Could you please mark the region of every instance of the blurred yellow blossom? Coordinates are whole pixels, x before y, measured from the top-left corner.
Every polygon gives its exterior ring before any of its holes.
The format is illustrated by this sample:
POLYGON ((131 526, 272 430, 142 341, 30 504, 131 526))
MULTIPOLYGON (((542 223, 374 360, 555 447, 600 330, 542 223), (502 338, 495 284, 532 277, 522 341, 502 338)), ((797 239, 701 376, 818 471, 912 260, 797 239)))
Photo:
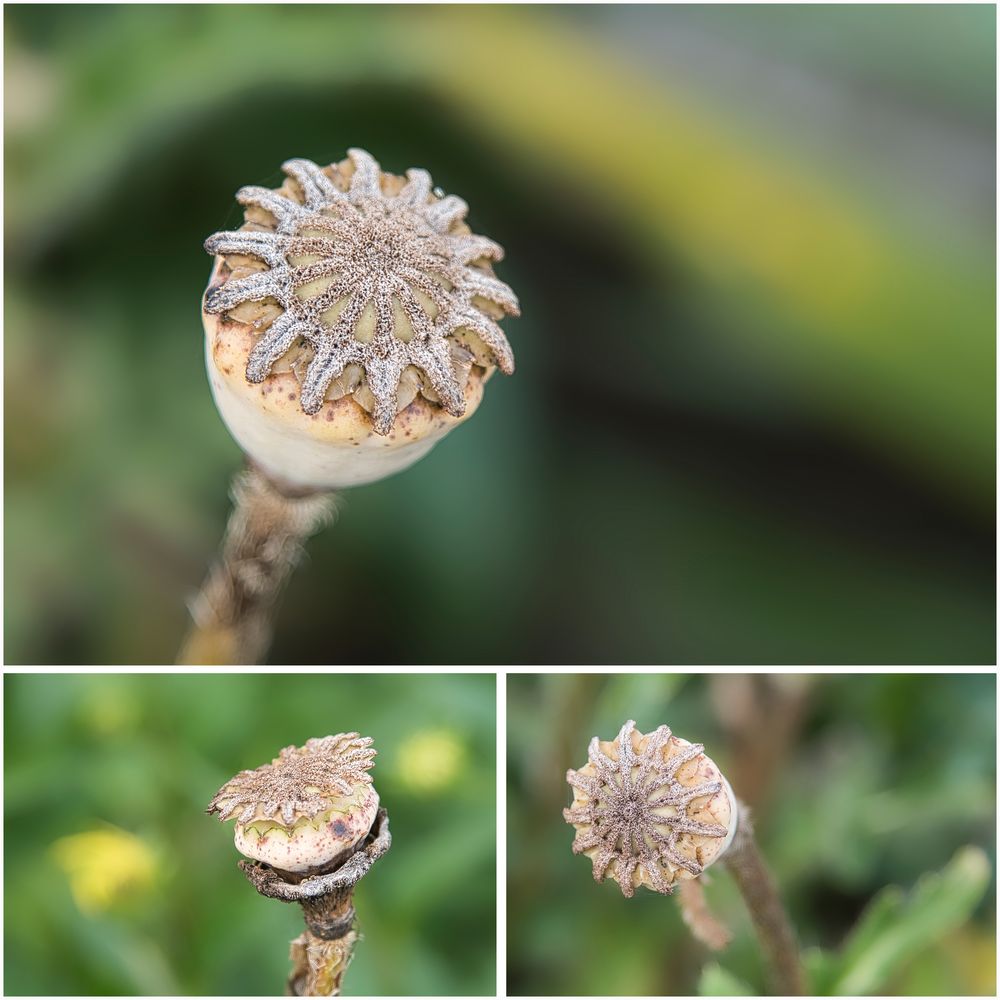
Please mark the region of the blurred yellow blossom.
POLYGON ((443 729, 419 730, 404 741, 399 748, 397 773, 403 785, 414 792, 436 792, 452 784, 465 765, 466 747, 454 733, 443 729))
POLYGON ((141 838, 111 825, 102 828, 64 837, 55 842, 51 849, 53 857, 68 877, 73 896, 80 910, 89 915, 105 911, 116 903, 150 887, 156 875, 157 863, 153 850, 141 838))
POLYGON ((108 737, 133 732, 140 723, 141 707, 132 690, 121 685, 116 679, 111 683, 101 683, 90 689, 81 702, 81 713, 84 724, 98 737, 108 737))

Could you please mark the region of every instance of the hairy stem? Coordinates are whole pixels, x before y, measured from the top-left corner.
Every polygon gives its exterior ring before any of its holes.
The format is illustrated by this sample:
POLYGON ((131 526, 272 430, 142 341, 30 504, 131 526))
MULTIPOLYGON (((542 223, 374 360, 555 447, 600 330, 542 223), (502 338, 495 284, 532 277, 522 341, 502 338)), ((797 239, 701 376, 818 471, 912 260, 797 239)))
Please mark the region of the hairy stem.
POLYGON ((731 872, 750 914, 757 936, 770 968, 773 990, 776 995, 795 996, 805 995, 807 991, 794 932, 779 896, 775 884, 756 843, 748 809, 741 804, 738 830, 732 844, 723 857, 723 861, 731 872))
POLYGON ((261 661, 272 639, 272 614, 280 594, 302 554, 304 542, 332 519, 335 509, 335 496, 329 492, 292 496, 282 492, 257 469, 250 467, 236 476, 232 488, 233 507, 218 558, 190 607, 194 623, 177 658, 179 665, 255 664, 261 661))

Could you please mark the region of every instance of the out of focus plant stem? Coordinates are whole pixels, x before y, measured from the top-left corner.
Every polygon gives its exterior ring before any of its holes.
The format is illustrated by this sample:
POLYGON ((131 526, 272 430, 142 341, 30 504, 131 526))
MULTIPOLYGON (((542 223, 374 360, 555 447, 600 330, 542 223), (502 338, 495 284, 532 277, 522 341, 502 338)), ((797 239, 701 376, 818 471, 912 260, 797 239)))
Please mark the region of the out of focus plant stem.
POLYGON ((678 899, 683 920, 694 938, 713 951, 721 951, 729 944, 732 938, 731 932, 714 914, 708 904, 704 891, 703 878, 681 882, 678 888, 678 899))
POLYGON ((807 713, 810 696, 815 686, 815 678, 799 674, 729 674, 711 676, 709 690, 714 711, 729 740, 729 777, 734 787, 740 790, 741 799, 756 811, 766 804, 775 781, 795 743, 807 713))
POLYGON ((741 804, 739 822, 735 837, 722 860, 731 873, 744 900, 769 967, 773 990, 776 995, 797 996, 808 993, 795 935, 773 879, 757 846, 748 809, 741 804))
POLYGON ((261 662, 272 640, 272 615, 283 588, 302 555, 304 542, 332 520, 335 512, 334 493, 285 494, 252 466, 236 476, 232 489, 233 506, 219 555, 190 609, 194 623, 179 653, 178 663, 190 665, 253 664, 261 662))

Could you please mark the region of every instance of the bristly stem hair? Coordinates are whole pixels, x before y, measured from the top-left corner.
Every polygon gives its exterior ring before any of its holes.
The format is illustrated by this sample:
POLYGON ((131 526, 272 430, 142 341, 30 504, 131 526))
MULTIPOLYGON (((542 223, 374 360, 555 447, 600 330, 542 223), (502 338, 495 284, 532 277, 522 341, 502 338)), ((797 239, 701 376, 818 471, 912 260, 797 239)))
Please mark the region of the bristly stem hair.
POLYGON ((297 496, 286 495, 252 465, 235 477, 232 488, 233 507, 219 554, 202 587, 189 606, 194 623, 182 647, 177 663, 188 665, 255 664, 261 661, 271 643, 273 611, 282 591, 302 554, 305 541, 331 521, 336 511, 334 493, 309 493, 297 496))

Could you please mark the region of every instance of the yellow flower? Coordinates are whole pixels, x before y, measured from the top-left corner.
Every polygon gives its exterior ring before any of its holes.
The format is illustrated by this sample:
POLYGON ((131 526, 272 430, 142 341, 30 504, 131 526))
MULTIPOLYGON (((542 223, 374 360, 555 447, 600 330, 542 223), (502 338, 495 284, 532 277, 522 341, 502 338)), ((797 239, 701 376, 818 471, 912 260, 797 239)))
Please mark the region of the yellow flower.
POLYGON ((153 851, 143 840, 124 830, 110 826, 61 838, 51 846, 52 856, 68 877, 72 894, 80 910, 89 915, 105 911, 116 903, 150 887, 156 875, 157 863, 153 851))
POLYGON ((131 691, 118 683, 103 683, 91 689, 81 703, 81 713, 85 724, 95 736, 106 738, 134 731, 141 721, 141 706, 131 691))
POLYGON ((421 730, 411 736, 399 747, 398 756, 399 763, 397 773, 403 785, 415 792, 436 792, 452 784, 463 768, 466 754, 466 747, 452 732, 445 730, 421 730))

